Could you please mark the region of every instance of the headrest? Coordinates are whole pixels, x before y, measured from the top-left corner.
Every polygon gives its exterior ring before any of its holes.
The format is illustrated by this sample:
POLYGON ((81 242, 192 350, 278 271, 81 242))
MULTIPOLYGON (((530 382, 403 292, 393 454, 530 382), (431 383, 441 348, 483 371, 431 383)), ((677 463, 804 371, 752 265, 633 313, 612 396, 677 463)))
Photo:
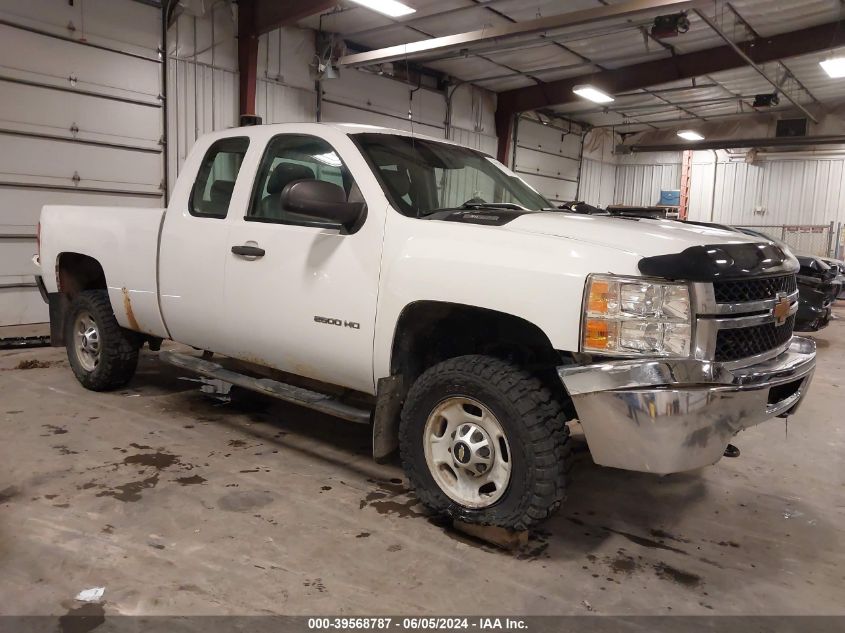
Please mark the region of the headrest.
POLYGON ((215 180, 211 186, 210 193, 210 199, 213 201, 223 201, 228 202, 231 198, 235 183, 234 181, 224 180, 215 180))
POLYGON ((283 163, 276 166, 269 179, 267 185, 267 194, 277 194, 281 192, 286 185, 295 180, 308 179, 315 179, 314 171, 310 167, 293 163, 283 163))
POLYGON ((391 192, 396 196, 400 198, 409 193, 410 189, 410 181, 405 171, 381 170, 381 174, 391 192))

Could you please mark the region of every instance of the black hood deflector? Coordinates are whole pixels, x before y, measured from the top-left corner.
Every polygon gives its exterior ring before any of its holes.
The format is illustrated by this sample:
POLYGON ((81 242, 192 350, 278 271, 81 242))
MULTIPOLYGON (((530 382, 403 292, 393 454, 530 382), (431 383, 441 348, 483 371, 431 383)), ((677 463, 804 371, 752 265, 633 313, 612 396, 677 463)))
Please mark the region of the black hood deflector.
POLYGON ((647 257, 640 260, 638 267, 644 275, 672 279, 694 281, 712 281, 720 279, 732 279, 796 273, 800 267, 798 261, 792 254, 773 243, 757 243, 722 244, 690 247, 680 253, 647 257))

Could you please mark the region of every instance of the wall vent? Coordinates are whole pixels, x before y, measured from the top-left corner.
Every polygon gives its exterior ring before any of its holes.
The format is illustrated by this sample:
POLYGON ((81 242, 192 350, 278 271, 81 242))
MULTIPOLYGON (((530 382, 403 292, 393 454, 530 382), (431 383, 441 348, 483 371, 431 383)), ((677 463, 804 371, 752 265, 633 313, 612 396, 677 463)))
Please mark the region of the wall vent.
POLYGON ((789 137, 803 137, 807 136, 807 129, 808 123, 806 118, 797 118, 793 119, 781 119, 776 122, 776 132, 775 136, 778 138, 789 137))

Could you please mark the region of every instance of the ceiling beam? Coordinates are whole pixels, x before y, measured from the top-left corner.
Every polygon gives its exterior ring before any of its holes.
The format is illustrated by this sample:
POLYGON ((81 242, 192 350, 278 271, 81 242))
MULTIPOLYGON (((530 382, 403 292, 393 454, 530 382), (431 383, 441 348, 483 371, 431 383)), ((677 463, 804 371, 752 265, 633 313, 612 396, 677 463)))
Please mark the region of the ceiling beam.
POLYGON ((363 53, 348 55, 341 58, 339 63, 344 66, 360 66, 383 63, 400 60, 425 59, 450 51, 471 50, 472 46, 494 42, 498 44, 503 40, 524 36, 532 36, 564 28, 580 26, 604 20, 626 17, 668 9, 677 10, 701 4, 701 0, 628 0, 614 5, 602 6, 498 26, 489 27, 479 30, 398 45, 363 53))
MULTIPOLYGON (((574 102, 580 99, 571 90, 577 85, 587 83, 597 86, 611 94, 640 89, 673 81, 693 78, 746 66, 745 62, 730 45, 718 47, 586 75, 559 80, 498 93, 497 118, 510 116, 515 113, 574 102)), ((845 44, 845 20, 771 36, 742 42, 735 45, 757 64, 834 48, 845 44)))
POLYGON ((255 0, 252 18, 252 29, 257 34, 262 34, 284 26, 290 25, 310 16, 327 10, 337 5, 339 0, 255 0))

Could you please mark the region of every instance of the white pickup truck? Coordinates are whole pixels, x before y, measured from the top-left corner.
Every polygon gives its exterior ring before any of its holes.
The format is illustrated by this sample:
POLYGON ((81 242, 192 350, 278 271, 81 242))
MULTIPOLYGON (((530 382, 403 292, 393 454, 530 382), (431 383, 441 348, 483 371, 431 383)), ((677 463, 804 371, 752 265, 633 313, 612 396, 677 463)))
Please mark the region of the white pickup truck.
POLYGON ((815 343, 791 335, 797 302, 795 257, 765 239, 677 221, 585 215, 556 208, 503 165, 482 153, 445 141, 370 126, 334 124, 282 124, 231 129, 200 138, 183 165, 167 209, 45 206, 40 219, 40 284, 49 303, 53 345, 65 345, 75 377, 88 389, 103 390, 125 385, 133 376, 142 344, 156 351, 167 338, 204 351, 203 356, 161 351, 163 361, 372 427, 374 457, 381 460, 398 448, 405 471, 418 497, 432 509, 466 521, 522 529, 545 519, 561 504, 570 454, 568 421, 578 418, 596 464, 660 474, 696 469, 717 462, 736 432, 767 419, 793 413, 807 390, 815 364, 815 343))

